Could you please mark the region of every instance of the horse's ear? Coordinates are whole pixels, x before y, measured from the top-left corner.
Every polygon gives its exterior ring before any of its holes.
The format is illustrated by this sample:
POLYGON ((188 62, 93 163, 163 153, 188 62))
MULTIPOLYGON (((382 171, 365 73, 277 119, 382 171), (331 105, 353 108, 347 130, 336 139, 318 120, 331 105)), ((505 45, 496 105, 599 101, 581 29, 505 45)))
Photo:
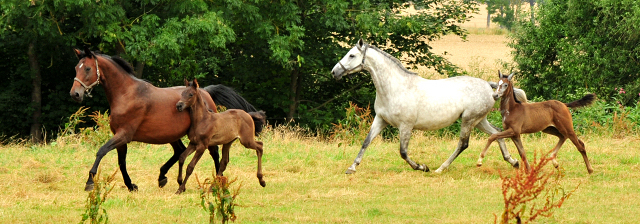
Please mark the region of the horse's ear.
POLYGON ((198 89, 199 87, 199 83, 198 85, 197 79, 194 79, 193 83, 194 83, 195 88, 198 89))
POLYGON ((357 44, 358 48, 362 48, 363 47, 365 43, 363 39, 361 38, 360 38, 357 44))
POLYGON ((499 79, 502 79, 503 76, 500 70, 498 70, 499 79))
POLYGON ((84 48, 85 57, 86 57, 92 58, 94 55, 92 51, 91 53, 91 50, 87 47, 84 48))
POLYGON ((83 54, 83 52, 82 51, 78 49, 74 49, 74 51, 76 55, 77 58, 80 59, 82 58, 83 54))
POLYGON ((510 81, 511 81, 515 73, 513 72, 506 78, 510 81))
POLYGON ((189 83, 187 79, 185 77, 184 80, 184 84, 187 88, 189 85, 189 83))

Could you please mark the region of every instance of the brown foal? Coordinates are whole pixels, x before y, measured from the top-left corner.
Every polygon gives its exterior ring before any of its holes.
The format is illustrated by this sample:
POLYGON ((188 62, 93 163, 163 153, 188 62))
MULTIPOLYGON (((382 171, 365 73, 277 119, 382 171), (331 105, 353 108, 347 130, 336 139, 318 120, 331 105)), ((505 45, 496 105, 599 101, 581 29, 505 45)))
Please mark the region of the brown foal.
POLYGON ((246 113, 244 110, 230 109, 221 113, 217 113, 208 110, 198 90, 199 86, 196 80, 189 82, 185 80, 186 89, 182 93, 181 98, 176 105, 177 110, 181 111, 188 108, 191 121, 191 126, 188 132, 188 137, 190 142, 186 150, 180 155, 178 180, 180 186, 176 194, 179 194, 185 191, 185 185, 195 166, 205 150, 210 146, 219 145, 223 144, 220 166, 216 172, 217 176, 222 176, 229 161, 229 150, 233 142, 239 138, 242 145, 255 150, 258 158, 257 177, 261 186, 265 188, 266 184, 263 179, 262 168, 263 143, 259 141, 255 141, 255 137, 261 130, 266 118, 264 111, 246 113), (187 156, 195 151, 195 154, 187 168, 185 177, 182 181, 182 168, 187 156))
POLYGON ((501 138, 511 138, 516 146, 528 173, 531 168, 527 161, 525 152, 520 138, 520 134, 535 133, 541 131, 545 133, 557 136, 559 140, 552 153, 553 163, 557 169, 558 163, 556 159, 558 151, 568 137, 582 155, 589 174, 593 171, 587 156, 584 143, 576 137, 573 127, 572 116, 568 108, 577 108, 587 106, 595 101, 595 94, 588 94, 579 100, 569 103, 563 103, 556 100, 552 100, 535 103, 521 103, 517 101, 513 92, 512 78, 514 73, 506 76, 499 72, 500 80, 498 88, 496 91, 497 96, 501 98, 500 105, 500 109, 503 119, 503 125, 504 131, 491 135, 484 149, 481 154, 477 164, 480 166, 488 148, 494 140, 501 138))

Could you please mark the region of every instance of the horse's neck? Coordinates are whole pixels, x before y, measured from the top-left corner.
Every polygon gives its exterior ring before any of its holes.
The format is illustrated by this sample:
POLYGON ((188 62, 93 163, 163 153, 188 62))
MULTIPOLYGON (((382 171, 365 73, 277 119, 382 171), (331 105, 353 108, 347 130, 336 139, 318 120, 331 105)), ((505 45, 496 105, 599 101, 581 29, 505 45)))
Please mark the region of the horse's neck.
POLYGON ((388 58, 383 54, 374 49, 369 49, 365 61, 365 69, 371 74, 373 82, 377 92, 381 95, 388 95, 399 92, 397 88, 405 89, 407 84, 411 82, 412 76, 407 76, 403 68, 401 68, 392 60, 388 58))
POLYGON ((107 96, 107 100, 109 101, 110 105, 114 105, 111 103, 115 101, 130 91, 134 91, 138 88, 131 88, 132 86, 136 86, 145 83, 138 83, 139 81, 134 79, 129 75, 120 70, 112 61, 98 56, 99 70, 101 74, 100 83, 103 87, 107 96))
POLYGON ((512 85, 510 84, 508 88, 503 95, 500 104, 500 110, 503 117, 509 114, 510 111, 516 107, 517 103, 515 100, 514 90, 512 85))
MULTIPOLYGON (((198 97, 195 102, 189 109, 190 116, 192 124, 198 124, 202 123, 199 121, 202 121, 208 117, 211 117, 211 115, 208 110, 209 109, 205 106, 204 102, 201 97, 198 97)), ((196 126, 197 125, 191 125, 192 128, 196 126)), ((198 94, 200 93, 195 93, 198 94)))

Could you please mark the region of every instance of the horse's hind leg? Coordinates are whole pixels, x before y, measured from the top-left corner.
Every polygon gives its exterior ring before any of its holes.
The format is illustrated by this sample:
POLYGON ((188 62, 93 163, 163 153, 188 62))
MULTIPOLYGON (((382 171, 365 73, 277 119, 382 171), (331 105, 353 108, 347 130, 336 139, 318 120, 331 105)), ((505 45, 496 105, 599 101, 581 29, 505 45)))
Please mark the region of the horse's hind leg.
POLYGON ((126 168, 126 167, 127 144, 117 147, 118 161, 119 167, 123 177, 123 180, 129 191, 136 191, 138 190, 138 186, 134 184, 131 183, 131 180, 126 168))
POLYGON ((403 159, 415 170, 420 170, 425 172, 429 172, 429 168, 426 165, 422 164, 418 164, 413 161, 409 158, 408 153, 407 151, 412 132, 412 127, 408 127, 404 126, 399 128, 400 146, 400 154, 403 159))
POLYGON ((576 134, 572 131, 569 135, 568 137, 577 148, 579 152, 580 152, 582 156, 586 166, 589 174, 593 173, 593 169, 588 159, 584 143, 580 140, 578 139, 576 134))
MULTIPOLYGON (((512 158, 506 147, 506 145, 503 138, 498 138, 500 139, 497 139, 499 146, 503 156, 503 159, 511 164, 513 167, 518 168, 519 164, 517 160, 512 158)), ((485 118, 475 127, 482 131, 490 135, 492 135, 501 132, 498 128, 489 123, 485 116, 485 118)), ((481 166, 484 158, 488 148, 487 146, 481 153, 477 162, 476 166, 481 166)))
POLYGON ((352 174, 356 172, 356 166, 358 166, 361 162, 366 149, 374 138, 387 126, 388 126, 388 123, 378 116, 375 116, 374 121, 373 119, 372 125, 368 134, 364 141, 359 153, 358 154, 352 165, 347 169, 345 173, 348 174, 352 174))
POLYGON ((556 136, 559 138, 559 141, 554 148, 551 156, 552 160, 552 162, 555 168, 558 168, 559 165, 557 161, 557 154, 559 150, 566 140, 566 137, 559 132, 558 129, 552 126, 550 126, 543 130, 542 132, 556 136))
POLYGON ((208 149, 210 155, 211 155, 214 162, 216 174, 217 175, 219 171, 220 163, 219 149, 217 145, 213 145, 215 146, 209 146, 208 149))
POLYGON ((439 173, 440 173, 450 165, 467 147, 468 149, 468 144, 472 128, 476 126, 480 120, 472 121, 474 120, 469 119, 465 119, 464 114, 463 117, 460 128, 460 139, 457 147, 453 154, 434 172, 439 173))
POLYGON ((255 149, 258 160, 257 167, 257 177, 261 186, 264 187, 266 186, 266 182, 263 180, 262 165, 263 145, 263 143, 259 141, 256 141, 252 139, 248 142, 244 142, 242 138, 241 140, 241 144, 247 148, 255 149))
POLYGON ((223 145, 222 150, 222 159, 221 157, 219 166, 217 176, 223 176, 224 171, 225 171, 228 164, 230 160, 229 158, 230 148, 235 140, 233 141, 232 141, 223 145))

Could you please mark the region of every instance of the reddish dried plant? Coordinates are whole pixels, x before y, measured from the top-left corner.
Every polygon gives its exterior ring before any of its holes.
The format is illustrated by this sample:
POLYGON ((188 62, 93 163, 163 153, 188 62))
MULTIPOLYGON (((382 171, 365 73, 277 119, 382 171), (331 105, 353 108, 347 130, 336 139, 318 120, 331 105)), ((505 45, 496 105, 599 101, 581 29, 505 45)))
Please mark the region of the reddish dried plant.
MULTIPOLYGON (((552 151, 548 152, 539 159, 537 159, 537 153, 535 153, 531 171, 527 173, 524 168, 517 170, 513 176, 506 176, 501 171, 500 176, 502 180, 502 190, 505 206, 500 221, 501 224, 514 223, 528 223, 534 220, 540 216, 549 217, 553 215, 553 209, 561 207, 565 200, 569 198, 575 191, 579 185, 574 189, 568 192, 564 190, 560 183, 564 175, 561 168, 553 169, 545 168, 548 163, 553 159, 549 157, 552 151)), ((494 214, 495 218, 493 223, 498 223, 498 217, 494 214)))

